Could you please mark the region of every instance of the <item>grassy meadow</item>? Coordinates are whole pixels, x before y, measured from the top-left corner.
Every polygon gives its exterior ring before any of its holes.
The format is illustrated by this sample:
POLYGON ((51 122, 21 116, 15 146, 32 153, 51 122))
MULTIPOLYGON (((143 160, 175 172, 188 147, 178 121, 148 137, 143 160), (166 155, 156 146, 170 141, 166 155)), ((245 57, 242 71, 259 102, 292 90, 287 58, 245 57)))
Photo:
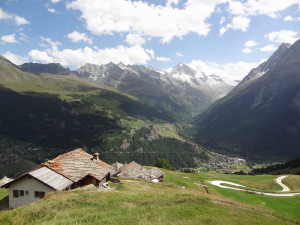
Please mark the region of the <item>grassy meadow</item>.
MULTIPOLYGON (((157 184, 142 180, 133 180, 121 179, 121 184, 110 184, 111 189, 100 191, 94 188, 86 188, 63 192, 57 192, 49 194, 42 201, 12 210, 0 212, 0 224, 9 224, 28 225, 39 224, 43 225, 50 224, 62 225, 69 224, 193 224, 247 224, 299 224, 300 220, 299 210, 300 206, 300 197, 277 197, 263 196, 223 189, 210 185, 209 181, 217 179, 235 182, 262 190, 279 191, 280 187, 274 181, 277 176, 267 175, 255 176, 228 175, 217 173, 203 173, 197 174, 166 171, 165 182, 157 184)), ((296 176, 286 180, 286 184, 293 187, 297 191, 300 187, 300 178, 296 176)), ((1 190, 1 197, 5 196, 5 191, 1 190)))

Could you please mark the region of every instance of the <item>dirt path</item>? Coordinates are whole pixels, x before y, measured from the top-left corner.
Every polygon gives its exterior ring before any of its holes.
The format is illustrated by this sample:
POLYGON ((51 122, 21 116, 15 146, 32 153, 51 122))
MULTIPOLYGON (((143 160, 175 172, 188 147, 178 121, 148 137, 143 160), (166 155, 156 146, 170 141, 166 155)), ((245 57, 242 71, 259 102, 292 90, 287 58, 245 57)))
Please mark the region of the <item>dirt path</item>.
MULTIPOLYGON (((247 188, 246 186, 238 184, 231 182, 219 180, 217 180, 209 182, 214 185, 222 188, 235 190, 240 191, 263 195, 281 197, 289 197, 293 196, 300 195, 300 193, 274 193, 262 192, 251 190, 242 189, 243 186, 243 188, 247 188), (230 186, 226 186, 223 184, 232 185, 230 186), (235 187, 232 187, 233 186, 235 187)), ((276 179, 276 182, 283 188, 282 192, 286 192, 289 191, 289 188, 285 185, 282 183, 282 181, 286 176, 281 176, 276 179)))
POLYGON ((281 176, 277 178, 276 181, 283 189, 282 192, 287 192, 291 190, 287 187, 287 186, 282 183, 282 180, 288 176, 281 176))

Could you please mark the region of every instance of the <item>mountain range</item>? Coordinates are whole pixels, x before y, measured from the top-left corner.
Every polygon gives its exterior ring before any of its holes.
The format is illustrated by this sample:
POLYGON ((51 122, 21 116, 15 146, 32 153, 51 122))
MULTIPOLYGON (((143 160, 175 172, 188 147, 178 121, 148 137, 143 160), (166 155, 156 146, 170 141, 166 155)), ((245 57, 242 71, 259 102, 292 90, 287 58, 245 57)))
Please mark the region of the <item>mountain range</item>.
MULTIPOLYGON (((282 44, 267 61, 255 68, 234 88, 217 75, 210 75, 194 70, 184 63, 179 63, 169 72, 163 71, 150 67, 109 63, 102 65, 87 64, 73 71, 56 63, 45 64, 29 63, 17 66, 1 56, 0 61, 0 140, 5 149, 10 149, 11 142, 21 141, 24 145, 33 144, 45 149, 37 156, 25 156, 16 150, 1 150, 2 156, 10 161, 11 151, 15 151, 18 159, 37 163, 52 155, 53 149, 65 151, 75 147, 85 147, 91 151, 101 151, 103 159, 109 162, 134 160, 145 165, 153 165, 157 158, 168 158, 176 168, 194 166, 194 159, 207 160, 208 156, 206 149, 226 154, 238 155, 253 160, 275 160, 280 161, 299 156, 300 136, 300 40, 292 44, 282 44)), ((8 167, 1 167, 0 161, 0 170, 8 167)))
POLYGON ((284 160, 299 156, 300 136, 300 39, 292 45, 288 44, 282 44, 278 49, 267 61, 250 71, 248 75, 230 92, 225 97, 218 100, 210 106, 208 110, 196 118, 195 123, 197 126, 197 142, 221 152, 243 155, 245 157, 257 160, 284 160))
POLYGON ((166 110, 173 115, 175 111, 178 116, 177 118, 190 117, 191 113, 198 113, 208 107, 212 102, 228 93, 234 87, 230 84, 228 84, 217 75, 207 75, 200 71, 197 72, 185 64, 181 63, 174 67, 170 73, 153 68, 137 65, 129 65, 109 63, 103 65, 87 64, 74 71, 67 69, 56 63, 45 64, 31 63, 25 63, 19 67, 24 71, 37 74, 44 73, 48 73, 60 75, 67 75, 74 76, 113 87, 123 92, 128 93, 162 110, 166 110))
POLYGON ((179 121, 177 112, 172 112, 167 109, 157 107, 146 99, 142 99, 108 86, 95 82, 77 77, 75 71, 69 71, 58 64, 43 65, 35 64, 28 64, 18 67, 3 57, 0 57, 0 147, 0 175, 16 176, 32 168, 37 164, 56 155, 77 147, 82 147, 91 152, 101 152, 102 159, 110 163, 117 161, 125 162, 134 160, 145 165, 153 165, 158 158, 168 158, 175 168, 194 166, 194 158, 201 159, 207 158, 204 149, 191 141, 192 127, 179 121))

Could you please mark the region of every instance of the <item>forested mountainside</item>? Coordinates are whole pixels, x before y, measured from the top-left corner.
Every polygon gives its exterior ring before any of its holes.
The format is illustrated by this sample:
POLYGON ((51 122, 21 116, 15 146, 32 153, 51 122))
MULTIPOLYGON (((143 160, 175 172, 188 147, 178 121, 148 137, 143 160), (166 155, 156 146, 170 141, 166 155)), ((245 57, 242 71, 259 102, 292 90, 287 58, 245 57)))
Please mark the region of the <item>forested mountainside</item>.
POLYGON ((251 71, 238 86, 231 91, 227 96, 218 100, 204 113, 195 120, 197 127, 197 142, 221 152, 239 154, 246 157, 258 160, 286 160, 299 156, 300 136, 300 39, 291 46, 288 44, 282 44, 279 48, 267 61, 251 71))
POLYGON ((85 147, 89 152, 101 151, 101 157, 110 163, 118 160, 123 162, 134 160, 145 165, 153 165, 158 158, 168 158, 176 168, 194 166, 194 157, 206 159, 206 155, 201 147, 191 142, 188 133, 192 130, 189 125, 178 122, 176 113, 170 113, 162 108, 157 108, 145 101, 107 86, 71 76, 59 75, 44 73, 35 73, 25 72, 1 56, 0 63, 0 103, 1 145, 1 159, 0 167, 3 175, 9 170, 14 176, 19 167, 25 170, 58 153, 79 147, 85 147))

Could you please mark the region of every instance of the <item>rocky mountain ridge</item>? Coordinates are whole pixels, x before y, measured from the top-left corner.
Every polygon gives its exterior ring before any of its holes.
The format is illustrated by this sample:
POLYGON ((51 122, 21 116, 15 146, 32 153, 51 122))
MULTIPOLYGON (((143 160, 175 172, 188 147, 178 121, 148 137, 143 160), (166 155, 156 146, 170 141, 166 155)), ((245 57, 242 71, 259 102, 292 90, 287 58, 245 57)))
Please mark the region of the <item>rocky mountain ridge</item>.
POLYGON ((104 65, 98 65, 86 64, 74 72, 77 76, 86 79, 113 87, 141 98, 174 111, 198 113, 212 103, 212 102, 228 93, 233 87, 216 75, 207 75, 202 72, 197 72, 185 64, 181 63, 174 67, 170 73, 149 67, 134 65, 129 65, 109 63, 104 65))

